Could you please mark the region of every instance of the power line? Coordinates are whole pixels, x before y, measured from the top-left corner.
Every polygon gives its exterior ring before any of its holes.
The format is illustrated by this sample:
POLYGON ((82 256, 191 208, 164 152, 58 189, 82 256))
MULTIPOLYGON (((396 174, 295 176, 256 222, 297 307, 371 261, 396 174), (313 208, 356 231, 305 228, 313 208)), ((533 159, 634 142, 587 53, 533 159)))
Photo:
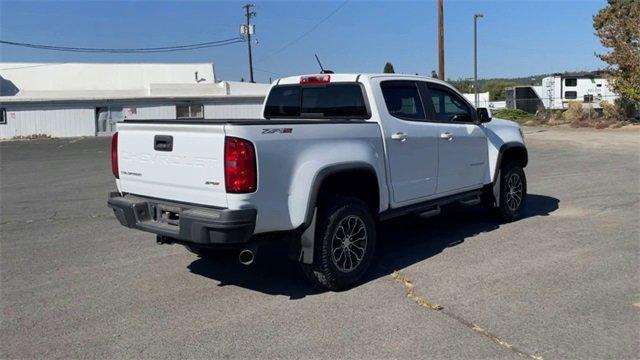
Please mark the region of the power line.
POLYGON ((260 68, 254 67, 254 70, 268 74, 279 76, 286 76, 286 75, 281 73, 275 72, 260 68))
POLYGON ((313 26, 308 30, 303 33, 299 36, 286 44, 277 50, 268 55, 272 56, 280 53, 290 46, 296 43, 308 35, 315 30, 321 25, 334 15, 340 10, 347 4, 349 0, 346 0, 339 5, 339 6, 313 26))
POLYGON ((58 46, 38 44, 26 43, 0 40, 0 44, 45 50, 54 51, 74 52, 95 53, 155 53, 168 52, 185 51, 229 45, 244 42, 245 40, 239 37, 235 37, 235 38, 191 44, 161 47, 139 48, 96 48, 74 47, 58 46))

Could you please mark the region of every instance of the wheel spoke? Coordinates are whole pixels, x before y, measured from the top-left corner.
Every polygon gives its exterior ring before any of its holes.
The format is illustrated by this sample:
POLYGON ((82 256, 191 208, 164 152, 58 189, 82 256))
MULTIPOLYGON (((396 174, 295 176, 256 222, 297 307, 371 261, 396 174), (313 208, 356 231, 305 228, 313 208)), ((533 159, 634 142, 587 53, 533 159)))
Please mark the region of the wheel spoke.
POLYGON ((365 254, 361 254, 359 257, 357 253, 350 248, 347 250, 356 258, 356 262, 358 263, 360 262, 362 257, 365 254))
POLYGON ((358 267, 364 258, 367 246, 367 231, 363 220, 359 216, 351 215, 342 219, 335 231, 331 244, 331 257, 334 264, 340 271, 349 272, 358 267))
POLYGON ((365 230, 364 226, 358 226, 357 230, 355 231, 350 235, 352 238, 359 234, 363 231, 365 231, 365 230))

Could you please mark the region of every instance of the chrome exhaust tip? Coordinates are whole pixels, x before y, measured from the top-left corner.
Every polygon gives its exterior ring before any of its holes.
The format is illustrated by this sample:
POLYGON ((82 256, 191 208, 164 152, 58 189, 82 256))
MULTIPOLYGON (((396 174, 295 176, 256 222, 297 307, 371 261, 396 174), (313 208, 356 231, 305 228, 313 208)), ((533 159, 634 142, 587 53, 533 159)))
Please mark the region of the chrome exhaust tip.
POLYGON ((255 257, 256 249, 243 249, 239 254, 239 262, 244 265, 251 265, 254 261, 255 257))

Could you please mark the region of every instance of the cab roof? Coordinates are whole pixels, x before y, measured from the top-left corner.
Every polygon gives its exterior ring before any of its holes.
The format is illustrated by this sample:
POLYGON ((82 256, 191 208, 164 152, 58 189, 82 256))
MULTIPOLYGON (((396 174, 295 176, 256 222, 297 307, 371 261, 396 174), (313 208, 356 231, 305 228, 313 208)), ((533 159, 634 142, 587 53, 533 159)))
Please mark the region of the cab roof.
POLYGON ((425 76, 406 74, 373 73, 334 73, 330 74, 307 74, 282 78, 274 82, 274 85, 282 85, 299 84, 302 78, 330 76, 329 83, 342 82, 361 82, 375 78, 382 78, 402 80, 416 80, 425 81, 442 84, 451 87, 448 83, 431 77, 425 76))

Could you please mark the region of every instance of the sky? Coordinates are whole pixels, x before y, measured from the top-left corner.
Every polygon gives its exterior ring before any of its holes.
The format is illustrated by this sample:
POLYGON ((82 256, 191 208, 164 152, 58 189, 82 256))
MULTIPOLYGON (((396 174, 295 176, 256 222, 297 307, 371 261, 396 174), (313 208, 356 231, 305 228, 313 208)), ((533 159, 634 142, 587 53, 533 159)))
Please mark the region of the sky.
MULTIPOLYGON (((338 72, 382 72, 385 62, 392 62, 397 73, 428 74, 437 69, 437 1, 287 1, 259 1, 254 2, 256 34, 253 46, 255 78, 258 83, 285 76, 318 72, 314 54, 318 54, 325 68, 338 72)), ((473 77, 473 14, 481 13, 485 16, 478 22, 478 78, 515 77, 566 71, 594 70, 605 66, 593 54, 605 52, 594 33, 591 16, 606 5, 606 0, 545 1, 497 0, 444 0, 446 77, 453 79, 473 77)), ((238 36, 240 25, 245 21, 242 1, 12 1, 0 0, 0 40, 60 46, 119 48, 159 47, 219 40, 238 36)), ((168 63, 213 62, 218 80, 248 79, 248 59, 246 42, 227 46, 172 53, 140 54, 92 54, 59 52, 0 45, 0 62, 163 62, 168 63)))

